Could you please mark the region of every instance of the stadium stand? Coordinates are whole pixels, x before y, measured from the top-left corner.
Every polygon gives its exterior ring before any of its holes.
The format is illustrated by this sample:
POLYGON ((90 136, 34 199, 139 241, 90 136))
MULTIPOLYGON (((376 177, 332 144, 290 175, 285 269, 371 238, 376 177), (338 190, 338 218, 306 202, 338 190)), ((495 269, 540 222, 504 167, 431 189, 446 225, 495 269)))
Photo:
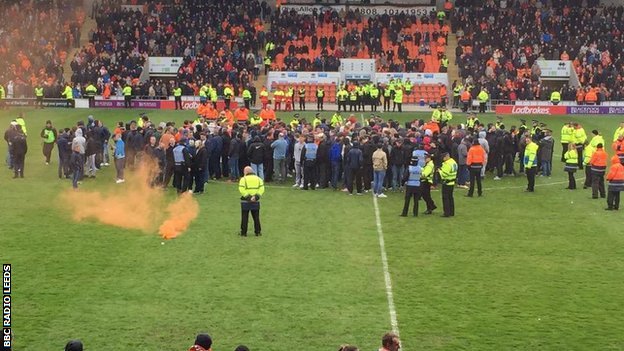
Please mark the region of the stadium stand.
MULTIPOLYGON (((572 101, 590 89, 596 91, 600 101, 611 100, 621 100, 624 96, 622 48, 624 8, 611 6, 599 7, 599 1, 555 0, 549 8, 541 2, 513 1, 487 2, 482 5, 460 0, 451 22, 458 39, 456 58, 461 78, 478 87, 486 86, 493 99, 516 100, 549 100, 550 90, 540 79, 539 60, 571 60, 583 88, 578 91, 565 84, 562 89, 562 99, 572 101), (580 6, 587 3, 587 7, 580 6)), ((472 93, 476 93, 481 89, 474 89, 472 93)))
POLYGON ((35 85, 42 83, 45 90, 46 96, 57 96, 60 88, 58 84, 62 80, 63 70, 62 66, 66 59, 68 50, 79 45, 80 29, 85 17, 79 0, 42 0, 38 1, 6 2, 0 8, 0 15, 4 20, 0 22, 0 59, 3 63, 0 67, 0 79, 5 86, 7 98, 13 97, 30 96, 35 85))
POLYGON ((93 33, 91 43, 77 54, 72 65, 74 72, 73 81, 77 83, 96 82, 100 85, 121 80, 134 81, 141 75, 145 61, 150 56, 182 56, 184 61, 178 73, 179 80, 190 83, 185 88, 185 94, 192 93, 204 82, 217 86, 226 83, 232 84, 235 89, 257 77, 258 48, 262 48, 264 41, 264 24, 260 16, 271 14, 268 6, 257 1, 210 1, 194 0, 182 2, 178 1, 146 2, 142 11, 134 11, 123 8, 115 1, 104 1, 96 12, 97 32, 93 33))
POLYGON ((407 15, 365 17, 351 10, 344 12, 329 11, 307 15, 298 14, 293 10, 279 12, 273 17, 269 39, 275 45, 275 49, 270 51, 273 70, 304 71, 338 71, 341 58, 376 58, 378 71, 387 72, 439 72, 439 59, 445 53, 447 38, 450 28, 447 24, 440 26, 434 13, 421 18, 407 15))

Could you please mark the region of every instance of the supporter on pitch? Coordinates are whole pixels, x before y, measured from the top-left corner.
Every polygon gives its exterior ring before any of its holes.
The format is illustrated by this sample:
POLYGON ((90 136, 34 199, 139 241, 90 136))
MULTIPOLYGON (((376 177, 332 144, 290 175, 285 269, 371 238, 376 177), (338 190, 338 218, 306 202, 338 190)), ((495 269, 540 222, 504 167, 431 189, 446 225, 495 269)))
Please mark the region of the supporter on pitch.
POLYGON ((394 333, 387 333, 383 335, 382 340, 382 348, 378 350, 380 351, 397 351, 401 349, 401 345, 399 337, 394 333))
POLYGON ((59 159, 58 171, 58 175, 59 179, 65 178, 69 178, 71 173, 70 160, 71 155, 72 151, 72 143, 70 137, 70 128, 66 128, 62 130, 56 141, 59 159))
MULTIPOLYGON (((386 152, 384 152, 382 143, 378 143, 376 147, 376 151, 372 155, 372 163, 374 175, 373 184, 374 182, 373 191, 373 195, 377 197, 384 198, 388 197, 383 193, 383 184, 386 173, 388 166, 388 161, 386 152)), ((421 179, 418 179, 419 184, 421 179)))
POLYGON ((113 139, 115 143, 114 146, 114 156, 116 172, 116 183, 119 184, 125 182, 124 174, 126 162, 125 144, 122 138, 121 134, 116 134, 113 139))
POLYGON ((189 189, 189 185, 191 182, 191 157, 189 151, 186 146, 187 139, 182 138, 173 149, 174 164, 174 168, 173 185, 177 190, 178 194, 182 194, 189 189))
POLYGON ((72 172, 72 185, 74 189, 78 189, 78 182, 84 170, 84 158, 80 153, 80 149, 77 145, 72 151, 69 161, 70 168, 72 172))
POLYGON ((192 160, 192 170, 194 179, 195 187, 194 194, 204 194, 204 186, 206 181, 205 176, 205 169, 208 165, 208 154, 204 144, 201 140, 195 140, 195 147, 196 153, 192 160))
POLYGON ((12 134, 10 142, 11 149, 12 155, 12 162, 14 173, 14 178, 24 178, 24 174, 25 158, 28 148, 27 143, 27 137, 24 133, 20 124, 14 127, 16 127, 15 133, 12 134))
POLYGON ((203 333, 197 335, 193 346, 190 347, 189 351, 212 351, 211 347, 212 345, 212 340, 210 336, 207 334, 203 333))

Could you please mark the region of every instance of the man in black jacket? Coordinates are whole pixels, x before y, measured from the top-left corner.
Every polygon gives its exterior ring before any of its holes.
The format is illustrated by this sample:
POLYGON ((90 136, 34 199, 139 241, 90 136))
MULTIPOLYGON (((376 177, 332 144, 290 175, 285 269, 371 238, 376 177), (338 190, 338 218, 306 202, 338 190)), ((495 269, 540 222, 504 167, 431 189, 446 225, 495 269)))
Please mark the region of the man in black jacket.
POLYGON ((194 176, 195 184, 195 194, 204 194, 205 177, 205 169, 208 165, 208 154, 203 142, 200 139, 195 142, 196 155, 193 159, 192 166, 192 171, 194 176))
POLYGON ((58 175, 59 179, 66 178, 70 178, 71 170, 70 162, 70 158, 72 153, 72 144, 69 133, 70 129, 68 128, 63 129, 57 140, 57 147, 59 156, 58 175))
POLYGON ((11 144, 12 153, 13 159, 14 178, 24 178, 24 172, 25 156, 28 150, 26 136, 22 130, 21 125, 16 125, 16 133, 12 135, 11 144))
MULTIPOLYGON (((350 176, 347 182, 348 195, 353 195, 354 181, 357 192, 357 195, 362 195, 362 176, 363 164, 364 160, 363 157, 363 153, 358 143, 354 142, 352 147, 349 151, 345 158, 346 162, 345 163, 346 167, 349 171, 350 176)), ((372 154, 371 156, 371 168, 372 166, 372 154)))
POLYGON ((330 144, 328 143, 324 134, 318 146, 317 155, 317 169, 319 188, 323 189, 328 187, 329 180, 331 172, 329 157, 330 144))
POLYGON ((130 130, 126 132, 124 142, 125 142, 127 166, 130 169, 134 169, 135 159, 138 153, 142 150, 144 143, 143 136, 137 128, 137 125, 135 121, 130 121, 130 130))
POLYGON ((369 138, 365 138, 362 143, 361 148, 363 158, 362 169, 362 179, 365 192, 370 191, 372 182, 373 171, 372 156, 376 149, 376 146, 367 139, 369 138))
POLYGON ((265 147, 261 140, 259 136, 255 136, 252 142, 247 149, 247 155, 251 166, 255 174, 259 177, 264 180, 264 166, 263 161, 264 159, 265 147))

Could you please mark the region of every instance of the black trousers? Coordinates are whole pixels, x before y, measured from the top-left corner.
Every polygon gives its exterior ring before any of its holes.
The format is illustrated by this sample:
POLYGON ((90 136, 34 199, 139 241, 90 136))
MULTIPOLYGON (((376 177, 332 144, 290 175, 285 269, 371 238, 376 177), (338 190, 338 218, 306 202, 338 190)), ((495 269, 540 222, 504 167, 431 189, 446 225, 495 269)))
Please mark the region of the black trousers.
POLYGON ((182 103, 181 96, 177 96, 174 98, 175 102, 175 110, 182 110, 182 103))
POLYGON ((398 112, 402 112, 402 103, 396 103, 395 101, 393 108, 393 113, 395 110, 395 106, 398 110, 398 112))
POLYGON ((231 99, 227 98, 225 99, 224 100, 225 108, 229 110, 230 108, 230 103, 231 99))
POLYGON ((505 168, 504 173, 507 174, 513 174, 515 175, 516 173, 514 169, 514 157, 515 157, 514 153, 506 153, 504 156, 505 168))
POLYGON ((124 96, 124 108, 131 108, 131 96, 124 96))
POLYGON ((565 162, 565 158, 564 156, 568 149, 568 147, 569 143, 561 143, 562 147, 562 149, 561 162, 565 162))
POLYGON ((349 169, 349 176, 350 176, 347 182, 347 188, 349 193, 353 193, 354 184, 355 182, 355 186, 357 193, 362 193, 362 168, 357 168, 359 169, 349 169))
POLYGON ((172 178, 174 174, 174 166, 172 165, 168 165, 165 167, 165 171, 163 183, 163 187, 167 187, 172 178))
POLYGON ((363 184, 364 190, 370 190, 373 179, 373 168, 372 164, 367 164, 363 166, 363 172, 362 176, 363 180, 363 184))
MULTIPOLYGON (((43 96, 38 96, 36 99, 35 105, 37 108, 37 106, 41 109, 43 109, 43 96)), ((91 98, 89 99, 90 107, 92 107, 92 102, 91 98)))
POLYGON ((323 106, 323 99, 325 98, 321 97, 317 97, 317 110, 322 111, 324 107, 323 106))
POLYGON ((308 183, 313 191, 314 190, 315 190, 317 182, 317 172, 316 161, 314 160, 306 160, 304 163, 304 185, 303 189, 306 190, 308 189, 308 183))
POLYGON ((427 207, 427 211, 432 211, 436 208, 437 208, 431 196, 431 183, 425 182, 421 182, 421 190, 422 198, 425 202, 427 207))
POLYGON ((339 113, 341 110, 341 105, 344 112, 347 112, 347 102, 345 101, 339 101, 338 104, 338 109, 339 113))
POLYGON ((244 105, 246 109, 249 109, 250 107, 250 100, 248 99, 244 99, 244 105))
POLYGON ((484 102, 480 102, 479 105, 479 113, 485 113, 486 111, 486 103, 484 102))
POLYGON ((401 215, 406 216, 408 212, 411 200, 413 197, 414 201, 413 212, 413 216, 418 216, 419 201, 422 195, 420 186, 406 186, 403 211, 401 215))
POLYGON ((568 189, 576 189, 576 181, 574 176, 574 172, 566 172, 568 173, 568 177, 569 181, 568 189))
POLYGON ((582 145, 577 145, 576 148, 578 155, 578 169, 583 169, 583 159, 582 155, 583 155, 584 146, 582 145))
POLYGON ((252 206, 251 208, 247 203, 241 203, 241 235, 247 235, 249 216, 250 211, 254 222, 254 233, 257 235, 261 233, 260 212, 259 204, 254 210, 252 206))
POLYGON ((69 99, 65 100, 67 101, 67 107, 70 108, 74 108, 75 106, 75 100, 73 99, 69 99))
POLYGON ((588 188, 592 186, 592 174, 591 167, 590 165, 586 165, 585 169, 585 173, 584 188, 588 188))
POLYGON ((592 196, 593 198, 597 198, 600 193, 600 197, 604 198, 605 196, 604 176, 604 172, 592 172, 592 180, 591 184, 592 190, 592 196))
POLYGON ((385 112, 389 111, 390 107, 390 97, 384 97, 383 106, 383 111, 385 112))
POLYGON ((305 103, 305 98, 299 98, 299 108, 301 111, 305 111, 306 108, 305 103))
POLYGON ((190 181, 190 173, 187 167, 183 165, 175 165, 174 168, 173 185, 178 191, 178 193, 182 193, 188 190, 188 188, 190 181))
POLYGON ((474 192, 475 184, 476 182, 477 188, 477 192, 478 196, 482 196, 482 186, 481 171, 481 167, 477 168, 472 168, 471 166, 470 171, 470 185, 469 189, 468 196, 473 196, 474 192))
POLYGON ((59 155, 58 175, 59 178, 68 177, 71 173, 70 165, 70 161, 69 157, 62 157, 62 159, 59 155))
POLYGON ((618 191, 609 191, 608 193, 607 200, 607 204, 609 209, 619 209, 620 201, 620 192, 618 191))
POLYGON ((452 185, 442 184, 442 198, 443 204, 444 216, 451 217, 449 216, 454 216, 454 199, 453 195, 454 185, 452 185))
POLYGON ((323 163, 318 163, 317 172, 318 170, 318 179, 319 187, 322 189, 327 188, 330 178, 331 173, 331 169, 329 164, 325 162, 321 162, 323 163))
POLYGON ((535 183, 536 170, 538 170, 534 167, 530 168, 526 168, 525 170, 528 184, 527 185, 527 190, 531 192, 533 192, 534 191, 535 183))
POLYGON ((24 176, 25 154, 23 153, 13 153, 12 158, 13 156, 12 163, 13 161, 14 176, 17 177, 19 176, 23 178, 24 176))
POLYGON ((43 156, 44 154, 46 161, 44 162, 48 163, 50 162, 52 151, 54 147, 54 143, 45 143, 44 141, 43 148, 43 156))
POLYGON ((464 113, 468 111, 470 102, 469 101, 466 101, 462 102, 462 112, 464 112, 464 113))

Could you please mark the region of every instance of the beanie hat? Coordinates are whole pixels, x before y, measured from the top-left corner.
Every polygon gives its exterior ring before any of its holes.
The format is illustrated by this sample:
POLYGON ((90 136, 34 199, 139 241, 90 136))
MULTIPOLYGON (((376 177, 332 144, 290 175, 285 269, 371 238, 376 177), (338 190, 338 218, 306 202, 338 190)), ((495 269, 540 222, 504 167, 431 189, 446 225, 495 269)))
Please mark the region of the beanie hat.
POLYGON ((212 341, 211 337, 207 334, 198 334, 196 337, 195 341, 195 345, 201 346, 203 348, 207 350, 211 348, 212 342, 212 341))
POLYGON ((81 341, 79 340, 71 340, 66 344, 65 349, 65 351, 83 351, 83 345, 81 341))

